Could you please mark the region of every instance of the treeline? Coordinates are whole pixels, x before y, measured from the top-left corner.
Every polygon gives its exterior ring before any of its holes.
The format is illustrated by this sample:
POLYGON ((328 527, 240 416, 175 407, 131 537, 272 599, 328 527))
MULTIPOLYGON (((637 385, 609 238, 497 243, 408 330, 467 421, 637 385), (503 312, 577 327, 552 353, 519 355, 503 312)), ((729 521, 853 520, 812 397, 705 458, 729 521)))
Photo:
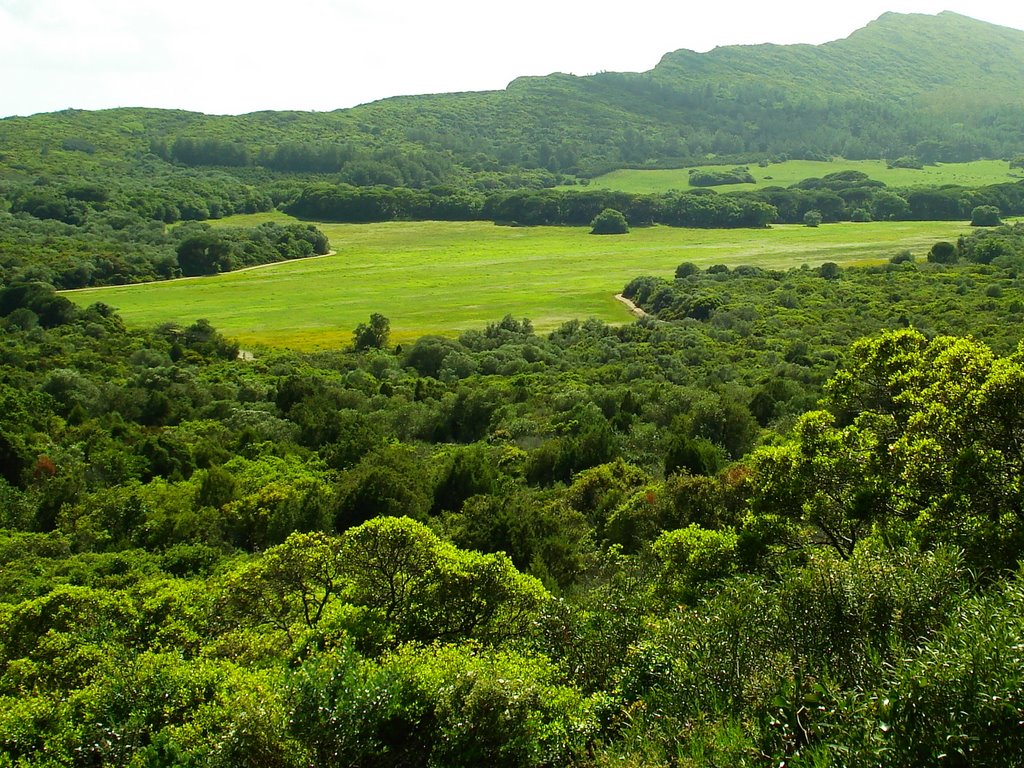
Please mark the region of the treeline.
POLYGON ((280 225, 273 222, 267 222, 253 228, 205 228, 200 232, 182 237, 176 248, 177 263, 181 274, 185 276, 207 275, 287 260, 326 254, 330 248, 327 237, 314 226, 297 224, 280 225))
POLYGON ((24 213, 39 219, 60 221, 68 224, 82 225, 98 214, 117 214, 116 221, 132 224, 131 218, 151 219, 170 224, 180 221, 195 221, 221 218, 230 215, 268 211, 274 207, 274 200, 268 192, 224 173, 201 173, 186 171, 168 173, 163 169, 154 169, 153 177, 147 178, 119 177, 90 182, 51 182, 27 184, 8 183, 0 185, 0 207, 6 206, 11 213, 24 213))
POLYGON ((499 223, 527 225, 588 225, 603 209, 612 208, 623 212, 632 226, 659 223, 675 226, 714 228, 723 227, 764 227, 775 217, 775 210, 758 200, 733 198, 710 191, 641 195, 603 190, 515 190, 486 194, 439 188, 424 191, 382 187, 358 188, 345 185, 322 184, 304 189, 296 199, 285 207, 285 211, 300 218, 325 221, 368 222, 402 219, 469 220, 490 220, 499 223))
POLYGON ((758 190, 729 193, 738 197, 749 197, 774 206, 778 223, 801 223, 808 211, 818 211, 825 222, 845 221, 970 220, 973 209, 980 206, 994 206, 1004 215, 1024 215, 1024 182, 1010 182, 974 188, 951 185, 939 187, 891 188, 859 171, 842 171, 819 178, 806 179, 787 188, 773 187, 758 190))
MULTIPOLYGON (((831 306, 840 316, 862 305, 871 315, 877 307, 876 287, 883 283, 891 293, 887 322, 871 330, 896 326, 917 328, 930 334, 950 334, 973 326, 970 314, 993 308, 1000 303, 1013 314, 1024 309, 1015 274, 1024 267, 1024 224, 979 230, 953 243, 937 241, 926 254, 894 253, 886 265, 862 269, 842 269, 829 261, 814 269, 779 271, 747 266, 712 265, 703 270, 688 261, 679 265, 673 280, 652 276, 636 277, 623 288, 623 295, 663 322, 691 320, 749 333, 757 326, 771 335, 784 335, 787 324, 801 334, 810 332, 805 313, 792 311, 807 306, 831 306), (941 294, 952 291, 961 297, 954 303, 945 302, 941 294), (959 262, 965 265, 960 270, 945 267, 959 262)), ((785 350, 784 360, 808 362, 809 347, 801 341, 785 350)), ((1012 340, 1015 334, 1007 327, 1004 338, 1012 340)), ((837 333, 841 323, 831 323, 831 333, 837 333)), ((1010 348, 990 337, 990 341, 1003 349, 1010 348)))
POLYGON ((362 186, 369 185, 405 186, 418 188, 450 181, 455 174, 453 159, 449 153, 413 148, 402 151, 385 147, 370 149, 351 143, 289 141, 269 148, 251 149, 244 141, 227 139, 216 136, 195 136, 150 141, 150 151, 164 160, 188 166, 209 166, 233 168, 258 167, 286 173, 330 175, 346 183, 362 186))
POLYGON ((973 188, 946 186, 934 188, 892 189, 858 171, 843 171, 802 181, 787 188, 776 187, 722 194, 710 190, 641 194, 605 190, 545 189, 506 190, 488 193, 445 186, 419 190, 396 187, 357 187, 324 183, 303 188, 283 209, 291 215, 310 220, 352 222, 374 222, 394 220, 484 220, 525 225, 587 225, 606 207, 622 212, 631 226, 658 224, 700 228, 764 227, 771 223, 803 223, 808 212, 817 211, 824 222, 849 221, 970 220, 972 211, 979 206, 993 206, 1003 215, 1024 215, 1024 181, 973 188))
POLYGON ((1010 157, 1019 153, 1021 137, 1005 130, 1014 110, 991 107, 970 117, 970 131, 944 116, 858 96, 803 94, 769 84, 731 84, 727 87, 675 82, 648 75, 601 73, 592 80, 527 78, 512 84, 511 93, 531 104, 531 112, 511 111, 502 94, 466 94, 395 100, 368 106, 362 121, 338 121, 333 132, 343 140, 324 138, 332 132, 304 124, 304 130, 290 129, 291 140, 272 140, 254 116, 243 135, 211 124, 190 135, 161 137, 150 142, 150 150, 166 160, 190 166, 254 167, 289 173, 339 174, 345 183, 403 185, 419 188, 497 172, 501 177, 526 170, 558 177, 591 177, 619 168, 676 168, 718 162, 739 164, 782 159, 827 160, 838 155, 852 160, 879 159, 913 167, 935 163, 965 162, 987 157, 1010 157), (588 123, 611 126, 597 133, 579 129, 588 123), (569 111, 558 105, 576 96, 569 111), (462 113, 472 114, 477 122, 463 120, 462 113))
POLYGON ((206 274, 326 253, 329 247, 326 236, 312 225, 265 223, 253 228, 212 228, 207 224, 190 222, 168 229, 161 223, 115 211, 91 214, 84 224, 77 226, 53 220, 43 220, 0 212, 0 285, 38 281, 64 290, 103 285, 119 285, 198 274, 206 274))

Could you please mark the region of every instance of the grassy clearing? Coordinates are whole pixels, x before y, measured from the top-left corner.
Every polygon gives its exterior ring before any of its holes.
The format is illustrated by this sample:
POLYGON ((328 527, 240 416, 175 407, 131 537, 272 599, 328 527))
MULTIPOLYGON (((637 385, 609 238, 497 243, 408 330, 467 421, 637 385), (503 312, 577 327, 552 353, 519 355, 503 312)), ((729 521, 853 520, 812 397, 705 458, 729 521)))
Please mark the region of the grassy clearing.
MULTIPOLYGON (((952 240, 969 229, 963 222, 921 222, 824 225, 817 228, 781 224, 765 230, 694 230, 657 226, 635 230, 624 236, 591 236, 588 228, 551 227, 509 228, 486 223, 397 222, 367 225, 321 224, 337 254, 279 264, 246 272, 168 282, 67 292, 80 305, 101 301, 117 308, 127 323, 143 327, 169 321, 185 324, 204 317, 225 333, 247 344, 266 344, 305 349, 337 347, 351 342, 351 330, 375 311, 390 317, 395 342, 409 341, 429 333, 453 335, 509 315, 530 318, 539 331, 551 330, 568 319, 594 317, 609 322, 628 322, 631 315, 614 297, 631 278, 645 274, 670 276, 679 263, 750 265, 780 268, 833 261, 846 264, 884 259, 906 248, 922 258, 935 240, 952 240)), ((220 225, 253 225, 262 220, 283 220, 281 213, 223 219, 220 225)))
MULTIPOLYGON (((1024 173, 1018 169, 1010 170, 1005 160, 984 160, 967 163, 926 166, 923 170, 887 168, 884 162, 876 160, 854 161, 837 159, 831 162, 794 160, 762 168, 755 165, 747 165, 757 184, 738 184, 715 187, 716 191, 751 190, 768 186, 789 186, 805 179, 846 170, 857 170, 892 187, 908 187, 953 184, 977 186, 1022 180, 1024 173)), ((675 189, 689 189, 689 168, 665 170, 619 170, 594 178, 589 186, 635 193, 655 193, 675 189)), ((703 166, 705 170, 723 166, 703 166)))

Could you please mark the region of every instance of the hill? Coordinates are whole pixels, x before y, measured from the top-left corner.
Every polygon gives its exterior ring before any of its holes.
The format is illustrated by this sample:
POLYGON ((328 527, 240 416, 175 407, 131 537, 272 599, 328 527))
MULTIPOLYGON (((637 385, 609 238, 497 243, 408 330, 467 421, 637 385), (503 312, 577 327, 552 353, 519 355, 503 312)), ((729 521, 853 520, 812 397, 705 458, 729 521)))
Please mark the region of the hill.
POLYGON ((948 89, 959 91, 973 88, 977 101, 1024 103, 1016 85, 1024 69, 1023 32, 990 24, 947 11, 936 15, 887 13, 848 37, 821 45, 786 45, 724 46, 703 54, 682 50, 667 54, 649 75, 661 82, 676 83, 686 79, 699 79, 729 90, 740 91, 750 84, 774 83, 780 91, 892 99, 915 99, 948 89))
POLYGON ((838 154, 849 159, 916 157, 924 163, 1010 156, 1024 149, 1024 97, 1018 86, 1024 73, 1024 33, 946 12, 936 16, 888 13, 842 40, 819 45, 728 46, 703 53, 681 50, 667 54, 647 73, 602 73, 583 78, 562 74, 516 79, 505 90, 394 98, 331 113, 261 112, 238 116, 213 116, 169 110, 122 109, 93 112, 69 111, 0 121, 0 177, 9 182, 47 176, 132 172, 150 177, 172 165, 195 167, 219 166, 250 183, 264 184, 283 173, 324 174, 348 183, 411 186, 472 183, 480 187, 554 184, 563 176, 590 176, 619 167, 666 167, 702 163, 713 157, 752 161, 766 156, 819 159, 838 154))

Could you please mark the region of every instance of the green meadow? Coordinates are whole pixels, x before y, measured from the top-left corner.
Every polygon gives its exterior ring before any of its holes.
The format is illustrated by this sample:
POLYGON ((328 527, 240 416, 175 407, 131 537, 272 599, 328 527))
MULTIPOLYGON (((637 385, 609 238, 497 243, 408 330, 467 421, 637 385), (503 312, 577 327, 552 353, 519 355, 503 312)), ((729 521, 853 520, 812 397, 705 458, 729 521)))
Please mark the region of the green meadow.
MULTIPOLYGON (((391 320, 393 342, 409 341, 429 333, 454 335, 509 315, 530 318, 539 331, 551 330, 569 319, 594 317, 612 323, 630 321, 629 311, 614 297, 632 277, 648 274, 670 276, 680 262, 784 268, 832 261, 843 264, 879 261, 907 248, 922 260, 933 241, 954 240, 969 229, 963 222, 838 223, 814 228, 780 224, 764 230, 700 230, 653 226, 618 236, 593 236, 587 228, 554 227, 512 228, 481 222, 396 222, 372 224, 321 224, 335 254, 210 277, 67 292, 68 296, 83 306, 99 300, 116 308, 130 326, 150 326, 169 321, 186 324, 204 317, 223 332, 245 344, 265 344, 311 350, 349 344, 353 327, 378 311, 391 320)), ((288 218, 279 213, 232 217, 219 224, 244 225, 288 218)))
MULTIPOLYGON (((981 160, 972 162, 927 166, 922 169, 887 168, 885 162, 880 160, 851 161, 837 159, 828 162, 819 161, 792 160, 762 168, 755 164, 747 166, 757 184, 736 184, 714 187, 717 191, 750 190, 770 186, 786 187, 806 179, 846 170, 857 170, 892 187, 913 187, 952 184, 975 187, 1024 179, 1024 172, 1018 169, 1010 170, 1008 162, 1001 160, 981 160)), ((689 168, 662 170, 617 170, 591 180, 590 187, 613 189, 633 193, 657 193, 674 189, 683 190, 692 188, 689 182, 689 168)), ((724 167, 709 165, 700 168, 711 169, 724 167)))

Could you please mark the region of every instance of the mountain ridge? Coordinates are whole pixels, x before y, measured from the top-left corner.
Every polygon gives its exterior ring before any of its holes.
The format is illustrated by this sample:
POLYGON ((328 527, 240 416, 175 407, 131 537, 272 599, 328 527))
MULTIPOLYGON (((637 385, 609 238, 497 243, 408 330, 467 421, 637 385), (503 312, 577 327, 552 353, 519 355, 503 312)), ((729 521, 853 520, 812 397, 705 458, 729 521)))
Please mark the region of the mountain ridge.
POLYGON ((76 173, 102 162, 137 167, 147 155, 177 164, 251 167, 332 174, 349 183, 419 186, 442 183, 556 184, 560 176, 589 176, 620 167, 676 167, 708 162, 751 162, 759 158, 894 158, 924 154, 927 162, 1003 157, 1024 151, 1024 33, 947 11, 936 15, 887 13, 843 38, 818 45, 731 45, 702 53, 681 49, 665 54, 654 68, 643 73, 605 72, 580 77, 563 73, 515 78, 502 90, 394 97, 331 112, 263 111, 234 116, 139 108, 59 112, 0 120, 0 174, 76 173), (289 161, 297 146, 308 155, 330 154, 330 161, 289 161), (177 152, 174 146, 184 140, 210 151, 177 152), (68 151, 68 147, 95 148, 93 153, 68 151), (921 142, 938 144, 922 154, 921 142))

